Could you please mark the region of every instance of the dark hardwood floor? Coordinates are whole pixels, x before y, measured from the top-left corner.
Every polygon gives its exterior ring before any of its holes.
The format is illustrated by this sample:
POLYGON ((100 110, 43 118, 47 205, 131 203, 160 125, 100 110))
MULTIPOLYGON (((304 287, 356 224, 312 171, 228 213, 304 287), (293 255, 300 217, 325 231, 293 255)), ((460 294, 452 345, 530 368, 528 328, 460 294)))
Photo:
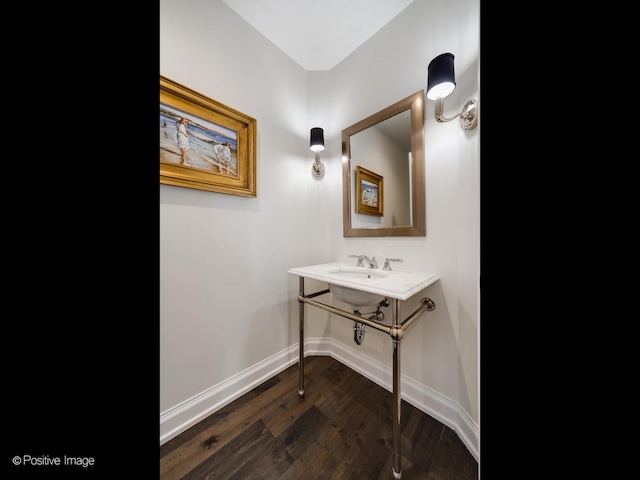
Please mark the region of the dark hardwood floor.
MULTIPOLYGON (((200 422, 160 447, 160 480, 221 480, 225 479, 244 480, 393 480, 392 393, 328 356, 310 356, 305 359, 305 399, 298 397, 298 363, 287 369, 200 422)), ((402 400, 401 411, 402 457, 402 480, 478 480, 478 464, 454 431, 402 400)))

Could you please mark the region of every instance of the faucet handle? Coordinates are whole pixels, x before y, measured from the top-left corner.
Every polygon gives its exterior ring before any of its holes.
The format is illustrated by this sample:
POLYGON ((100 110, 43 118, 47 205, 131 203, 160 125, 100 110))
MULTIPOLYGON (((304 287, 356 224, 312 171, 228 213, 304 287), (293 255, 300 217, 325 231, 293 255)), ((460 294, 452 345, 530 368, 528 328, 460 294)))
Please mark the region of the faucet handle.
POLYGON ((350 256, 349 254, 349 258, 357 258, 358 260, 357 265, 355 266, 363 267, 363 255, 355 255, 351 254, 350 256))
POLYGON ((397 262, 402 263, 403 261, 403 260, 398 258, 396 259, 391 258, 387 258, 385 259, 385 263, 383 269, 384 270, 388 270, 388 271, 392 270, 390 266, 390 262, 397 262))

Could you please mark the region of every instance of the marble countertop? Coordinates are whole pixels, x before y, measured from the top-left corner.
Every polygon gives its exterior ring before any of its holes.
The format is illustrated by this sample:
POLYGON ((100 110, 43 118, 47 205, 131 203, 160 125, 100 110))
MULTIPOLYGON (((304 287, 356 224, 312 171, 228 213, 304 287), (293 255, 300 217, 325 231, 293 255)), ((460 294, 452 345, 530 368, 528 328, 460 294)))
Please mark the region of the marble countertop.
POLYGON ((406 300, 430 285, 439 280, 439 276, 433 273, 415 272, 397 269, 386 271, 381 268, 373 269, 366 267, 358 267, 350 264, 338 262, 291 268, 287 273, 324 282, 380 295, 390 298, 401 300, 406 300))

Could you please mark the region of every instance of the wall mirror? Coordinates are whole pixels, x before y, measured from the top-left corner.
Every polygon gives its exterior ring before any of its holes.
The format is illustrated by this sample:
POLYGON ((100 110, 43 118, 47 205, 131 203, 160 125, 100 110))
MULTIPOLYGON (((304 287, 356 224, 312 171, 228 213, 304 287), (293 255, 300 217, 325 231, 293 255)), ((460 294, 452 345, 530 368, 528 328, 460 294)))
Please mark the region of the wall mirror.
POLYGON ((343 215, 343 237, 426 236, 426 220, 424 164, 424 90, 420 91, 360 121, 342 131, 343 215))

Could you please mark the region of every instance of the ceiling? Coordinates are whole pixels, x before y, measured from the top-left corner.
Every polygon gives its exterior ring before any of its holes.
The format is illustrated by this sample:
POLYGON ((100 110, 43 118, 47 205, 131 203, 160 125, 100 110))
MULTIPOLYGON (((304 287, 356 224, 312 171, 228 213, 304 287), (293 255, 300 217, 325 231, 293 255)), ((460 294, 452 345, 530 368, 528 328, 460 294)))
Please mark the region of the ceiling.
POLYGON ((415 0, 221 0, 307 71, 330 70, 343 60, 415 0))

